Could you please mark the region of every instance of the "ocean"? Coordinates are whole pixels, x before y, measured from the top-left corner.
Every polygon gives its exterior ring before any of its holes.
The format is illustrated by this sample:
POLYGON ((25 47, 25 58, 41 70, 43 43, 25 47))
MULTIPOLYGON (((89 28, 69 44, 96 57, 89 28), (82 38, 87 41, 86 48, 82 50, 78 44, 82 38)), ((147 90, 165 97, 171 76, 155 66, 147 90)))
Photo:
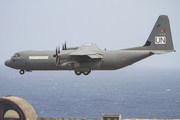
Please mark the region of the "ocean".
POLYGON ((39 71, 27 72, 26 71, 24 75, 20 75, 18 70, 16 70, 0 65, 0 98, 8 95, 20 97, 24 99, 30 103, 34 108, 36 112, 38 117, 73 118, 85 118, 90 119, 97 118, 101 118, 103 114, 121 114, 122 118, 168 118, 166 119, 175 118, 180 118, 180 68, 161 68, 137 67, 139 66, 131 67, 127 67, 119 70, 111 71, 93 71, 87 76, 82 75, 77 77, 73 71, 39 71))

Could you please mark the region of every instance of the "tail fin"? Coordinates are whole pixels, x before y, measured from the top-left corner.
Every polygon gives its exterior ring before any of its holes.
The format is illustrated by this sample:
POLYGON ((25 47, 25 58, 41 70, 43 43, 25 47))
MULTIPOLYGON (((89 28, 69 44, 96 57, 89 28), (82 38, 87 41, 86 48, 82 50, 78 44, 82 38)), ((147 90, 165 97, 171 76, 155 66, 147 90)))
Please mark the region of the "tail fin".
POLYGON ((170 27, 168 16, 164 15, 160 15, 150 35, 148 39, 143 47, 144 48, 147 50, 165 50, 171 52, 169 51, 174 51, 174 49, 172 39, 170 27))

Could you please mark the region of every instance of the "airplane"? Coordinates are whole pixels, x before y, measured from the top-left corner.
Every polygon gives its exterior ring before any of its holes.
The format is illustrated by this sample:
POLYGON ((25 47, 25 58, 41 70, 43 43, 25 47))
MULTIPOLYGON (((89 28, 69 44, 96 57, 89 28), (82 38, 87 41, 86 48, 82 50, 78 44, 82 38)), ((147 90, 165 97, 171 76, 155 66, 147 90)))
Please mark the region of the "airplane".
POLYGON ((167 15, 160 15, 157 20, 146 42, 143 46, 124 49, 116 50, 108 50, 104 49, 104 50, 100 49, 95 43, 85 43, 79 47, 75 47, 67 48, 66 43, 62 45, 62 51, 58 45, 55 50, 33 50, 18 52, 13 55, 10 60, 6 60, 5 63, 6 66, 16 69, 20 69, 19 73, 22 75, 27 71, 40 70, 73 70, 77 76, 82 74, 87 75, 93 70, 116 70, 125 67, 155 54, 162 54, 170 52, 176 52, 174 49, 173 44, 170 27, 169 19, 167 15))

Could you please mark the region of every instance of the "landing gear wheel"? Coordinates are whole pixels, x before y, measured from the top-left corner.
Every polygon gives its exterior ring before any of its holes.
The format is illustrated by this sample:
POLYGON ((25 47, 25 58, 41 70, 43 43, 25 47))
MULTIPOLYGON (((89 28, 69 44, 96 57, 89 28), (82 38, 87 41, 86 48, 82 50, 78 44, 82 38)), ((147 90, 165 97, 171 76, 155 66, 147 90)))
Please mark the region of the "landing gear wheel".
POLYGON ((25 72, 24 70, 20 70, 19 72, 22 76, 25 72))
POLYGON ((77 75, 81 75, 82 73, 83 72, 75 71, 76 76, 77 75))
POLYGON ((83 73, 84 75, 88 75, 91 71, 84 71, 83 73))

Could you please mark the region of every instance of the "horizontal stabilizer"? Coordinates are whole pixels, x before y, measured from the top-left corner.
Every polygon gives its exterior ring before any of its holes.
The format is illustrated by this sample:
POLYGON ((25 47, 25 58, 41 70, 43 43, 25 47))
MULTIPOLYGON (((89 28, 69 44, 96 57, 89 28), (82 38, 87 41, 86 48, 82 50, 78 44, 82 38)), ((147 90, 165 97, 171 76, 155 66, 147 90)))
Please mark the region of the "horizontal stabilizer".
POLYGON ((174 50, 151 50, 150 53, 157 54, 164 54, 170 52, 174 52, 172 51, 177 52, 174 50))

